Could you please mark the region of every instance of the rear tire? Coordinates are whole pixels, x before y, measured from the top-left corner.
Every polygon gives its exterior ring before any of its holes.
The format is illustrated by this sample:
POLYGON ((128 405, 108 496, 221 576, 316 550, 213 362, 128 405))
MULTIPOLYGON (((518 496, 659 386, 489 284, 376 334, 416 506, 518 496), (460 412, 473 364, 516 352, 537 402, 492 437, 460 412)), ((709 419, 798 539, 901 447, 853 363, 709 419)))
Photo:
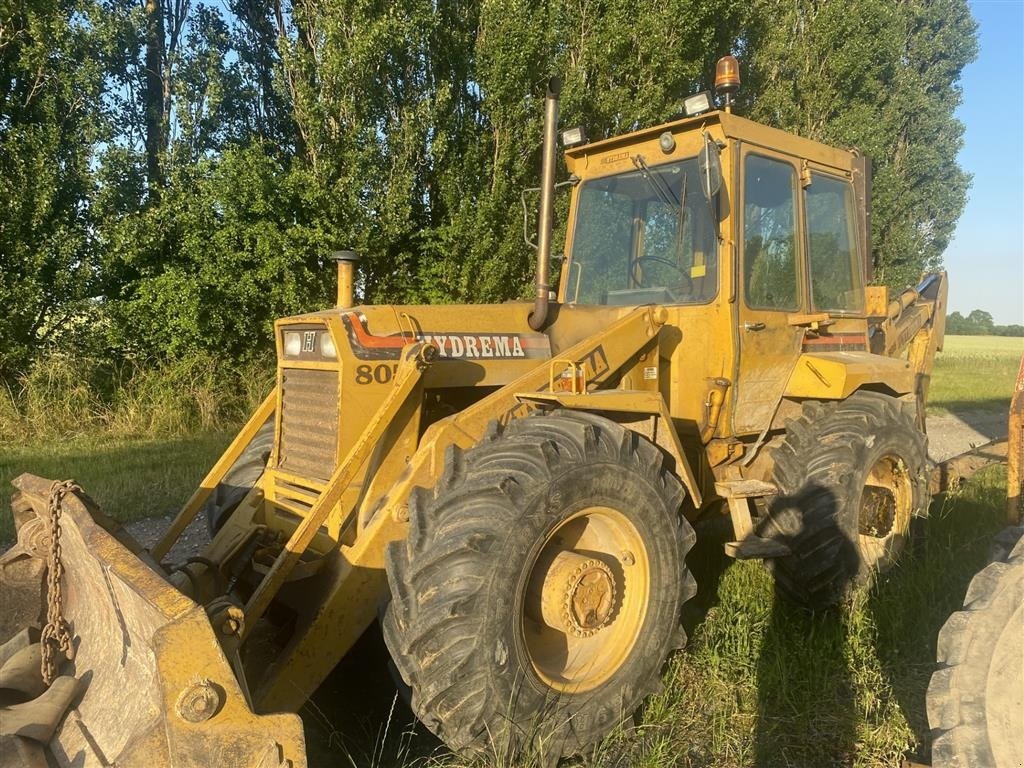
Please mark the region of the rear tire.
POLYGON ((392 596, 383 621, 385 641, 402 676, 412 689, 412 711, 454 750, 514 754, 542 741, 546 760, 577 753, 598 741, 658 687, 660 670, 671 651, 685 644, 679 608, 696 590, 684 560, 695 536, 680 512, 685 493, 677 478, 665 467, 663 454, 649 441, 609 420, 582 412, 557 412, 519 419, 465 453, 450 447, 443 477, 433 492, 418 488, 411 498, 409 536, 388 548, 386 564, 392 596))
POLYGON ((927 694, 927 713, 932 732, 932 765, 936 768, 962 768, 977 766, 996 768, 1017 768, 1024 764, 1024 744, 1020 731, 1024 718, 1024 538, 1020 538, 1008 556, 987 566, 972 579, 964 601, 964 610, 952 614, 939 633, 937 655, 940 667, 932 676, 927 694))
POLYGON ((213 537, 251 490, 264 472, 270 457, 273 446, 275 418, 271 415, 255 434, 253 438, 213 491, 203 507, 209 534, 213 537))
POLYGON ((784 443, 774 451, 774 479, 780 494, 770 502, 760 535, 787 543, 793 554, 769 561, 779 594, 814 611, 843 601, 853 589, 867 584, 875 573, 889 570, 905 547, 912 517, 926 514, 930 500, 927 473, 927 438, 917 429, 912 409, 892 397, 872 392, 857 392, 845 401, 805 403, 801 417, 787 423, 784 443))

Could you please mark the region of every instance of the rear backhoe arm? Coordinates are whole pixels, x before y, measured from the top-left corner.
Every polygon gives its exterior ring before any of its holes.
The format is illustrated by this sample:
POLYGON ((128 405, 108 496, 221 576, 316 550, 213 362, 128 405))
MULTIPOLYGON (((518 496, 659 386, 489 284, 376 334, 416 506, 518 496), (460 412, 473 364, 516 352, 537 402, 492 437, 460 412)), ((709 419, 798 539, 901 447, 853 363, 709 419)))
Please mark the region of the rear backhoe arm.
POLYGON ((1009 525, 1024 525, 1024 357, 1022 357, 1009 412, 1007 487, 1007 521, 1009 525))
POLYGON ((925 403, 936 352, 941 350, 944 336, 948 284, 946 274, 941 272, 926 275, 917 287, 903 292, 894 300, 888 303, 886 287, 868 288, 868 331, 870 351, 827 352, 821 353, 806 352, 798 358, 784 395, 793 398, 832 400, 843 400, 859 389, 883 386, 887 391, 900 396, 914 394, 918 404, 918 427, 924 428, 925 403))
POLYGON ((922 415, 936 352, 941 351, 944 338, 948 288, 948 280, 945 272, 927 274, 917 287, 906 290, 888 304, 884 316, 874 318, 874 334, 871 340, 871 351, 891 357, 901 357, 905 350, 915 377, 915 390, 922 415))

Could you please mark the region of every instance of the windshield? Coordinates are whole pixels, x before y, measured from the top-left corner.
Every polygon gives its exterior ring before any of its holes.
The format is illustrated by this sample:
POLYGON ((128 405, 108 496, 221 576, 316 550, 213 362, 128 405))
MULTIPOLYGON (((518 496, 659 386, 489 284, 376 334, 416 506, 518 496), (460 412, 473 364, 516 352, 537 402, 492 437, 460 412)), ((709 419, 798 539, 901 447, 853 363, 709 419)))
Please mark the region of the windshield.
POLYGON ((718 278, 717 239, 710 209, 700 189, 696 158, 652 167, 639 156, 633 159, 636 170, 583 183, 578 194, 575 230, 567 276, 566 300, 571 303, 608 305, 705 303, 716 295, 718 278))

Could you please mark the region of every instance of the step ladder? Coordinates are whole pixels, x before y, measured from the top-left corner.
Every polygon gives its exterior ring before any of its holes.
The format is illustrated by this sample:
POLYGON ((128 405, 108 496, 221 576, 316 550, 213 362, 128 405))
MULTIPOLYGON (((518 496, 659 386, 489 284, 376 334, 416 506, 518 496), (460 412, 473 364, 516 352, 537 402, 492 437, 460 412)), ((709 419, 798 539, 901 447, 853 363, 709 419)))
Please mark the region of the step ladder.
POLYGON ((724 550, 727 555, 736 559, 763 559, 781 557, 791 554, 790 548, 780 541, 764 538, 755 534, 752 523, 750 504, 755 499, 778 495, 778 489, 774 484, 758 480, 748 479, 723 480, 715 483, 716 493, 727 501, 733 526, 735 540, 725 543, 724 550))

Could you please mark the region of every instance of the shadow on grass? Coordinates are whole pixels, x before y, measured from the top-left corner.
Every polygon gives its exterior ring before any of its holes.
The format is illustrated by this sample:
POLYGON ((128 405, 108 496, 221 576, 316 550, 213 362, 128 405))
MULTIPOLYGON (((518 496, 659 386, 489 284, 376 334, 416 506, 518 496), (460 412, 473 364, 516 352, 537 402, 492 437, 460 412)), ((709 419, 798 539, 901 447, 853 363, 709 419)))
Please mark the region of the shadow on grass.
POLYGON ((889 572, 878 578, 870 592, 860 592, 846 605, 811 615, 776 596, 757 658, 757 713, 754 764, 761 768, 776 766, 811 766, 896 765, 904 755, 926 763, 930 758, 930 739, 926 713, 926 693, 935 665, 935 648, 939 630, 951 614, 959 609, 971 578, 987 561, 991 537, 1004 526, 1002 468, 988 469, 954 497, 938 496, 932 505, 929 519, 914 520, 912 544, 889 572))
POLYGON ((737 561, 725 555, 722 545, 732 539, 732 527, 731 520, 727 514, 709 518, 695 525, 697 533, 696 542, 685 560, 697 584, 697 594, 684 604, 681 611, 681 620, 688 637, 693 637, 696 630, 710 611, 720 603, 719 586, 728 569, 737 561))
MULTIPOLYGON (((813 613, 793 605, 776 593, 757 657, 757 717, 755 727, 755 764, 760 768, 775 766, 852 766, 857 748, 857 695, 848 650, 848 612, 841 606, 813 613)), ((822 532, 808 533, 802 530, 794 536, 793 550, 810 552, 796 567, 804 580, 833 594, 844 594, 851 589, 850 579, 837 581, 829 575, 833 563, 856 563, 858 556, 854 543, 843 534, 822 538, 822 532)), ((794 497, 779 496, 771 503, 781 509, 814 509, 814 519, 839 519, 838 499, 830 488, 813 484, 794 497)))
POLYGON ((378 623, 374 622, 318 689, 300 711, 305 729, 309 768, 393 768, 430 765, 430 758, 449 754, 443 744, 418 721, 399 692, 389 667, 390 658, 378 623))
POLYGON ((915 545, 869 596, 866 607, 877 630, 877 650, 880 663, 898 705, 916 741, 909 751, 921 762, 930 761, 930 738, 926 712, 926 691, 935 666, 937 637, 940 629, 952 613, 960 609, 970 580, 987 562, 992 539, 1004 526, 1004 468, 992 467, 977 476, 964 491, 936 496, 931 506, 929 519, 917 520, 915 545))

